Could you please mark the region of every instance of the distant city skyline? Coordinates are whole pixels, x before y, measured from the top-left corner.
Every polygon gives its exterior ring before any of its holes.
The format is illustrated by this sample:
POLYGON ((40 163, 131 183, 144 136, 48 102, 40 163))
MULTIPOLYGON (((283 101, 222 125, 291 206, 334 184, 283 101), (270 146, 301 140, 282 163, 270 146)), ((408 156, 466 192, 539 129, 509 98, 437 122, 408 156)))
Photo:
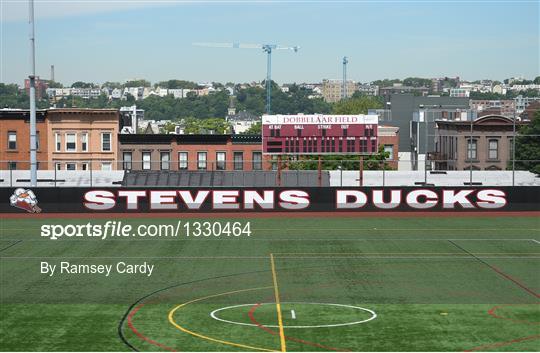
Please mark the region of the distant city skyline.
MULTIPOLYGON (((183 79, 198 82, 248 82, 264 80, 266 73, 266 55, 258 50, 194 47, 193 42, 225 42, 270 43, 301 46, 300 52, 278 51, 273 56, 273 78, 277 83, 310 82, 341 78, 341 58, 349 57, 348 78, 360 82, 388 78, 460 76, 464 80, 492 79, 497 80, 518 76, 530 79, 540 75, 539 1, 366 1, 308 2, 190 1, 90 1, 36 0, 36 73, 44 80, 50 77, 50 65, 55 65, 55 80, 64 84, 82 81, 99 83, 143 78, 153 82, 171 79, 183 79)), ((29 71, 28 0, 14 1, 0 0, 0 82, 22 84, 29 71)))

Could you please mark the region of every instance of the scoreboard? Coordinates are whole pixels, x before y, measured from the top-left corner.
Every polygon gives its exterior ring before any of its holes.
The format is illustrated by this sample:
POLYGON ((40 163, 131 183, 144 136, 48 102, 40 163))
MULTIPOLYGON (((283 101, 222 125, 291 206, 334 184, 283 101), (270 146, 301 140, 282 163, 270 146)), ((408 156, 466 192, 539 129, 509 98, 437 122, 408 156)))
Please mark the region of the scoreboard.
POLYGON ((374 154, 378 152, 378 115, 262 115, 262 131, 263 153, 268 154, 313 154, 317 155, 326 154, 374 154))

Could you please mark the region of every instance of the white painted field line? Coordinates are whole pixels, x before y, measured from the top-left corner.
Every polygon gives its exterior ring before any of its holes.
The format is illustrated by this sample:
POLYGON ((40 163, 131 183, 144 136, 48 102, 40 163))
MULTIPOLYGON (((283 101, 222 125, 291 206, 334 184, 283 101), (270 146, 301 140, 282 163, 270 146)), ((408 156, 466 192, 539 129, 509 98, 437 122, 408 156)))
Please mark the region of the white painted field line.
POLYGON ((529 239, 532 241, 538 244, 540 244, 540 241, 539 241, 535 239, 529 239))
POLYGON ((292 319, 296 319, 296 315, 295 310, 291 310, 291 315, 292 319))

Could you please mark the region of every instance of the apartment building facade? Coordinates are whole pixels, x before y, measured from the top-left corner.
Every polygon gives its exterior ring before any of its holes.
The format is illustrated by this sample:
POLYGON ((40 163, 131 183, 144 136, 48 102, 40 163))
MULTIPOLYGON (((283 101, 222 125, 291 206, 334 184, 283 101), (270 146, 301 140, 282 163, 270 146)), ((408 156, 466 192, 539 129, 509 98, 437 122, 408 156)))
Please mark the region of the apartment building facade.
POLYGON ((118 136, 119 141, 118 148, 119 163, 118 167, 127 170, 170 170, 174 171, 221 170, 236 171, 270 170, 271 166, 270 160, 262 155, 261 135, 191 135, 159 134, 122 134, 118 136))
MULTIPOLYGON (((343 95, 343 80, 331 80, 325 79, 322 83, 322 95, 325 101, 331 103, 336 102, 342 99, 343 95)), ((358 90, 356 82, 348 80, 346 83, 346 97, 349 98, 358 90)))
POLYGON ((378 145, 382 147, 384 152, 388 153, 387 164, 390 168, 394 169, 398 169, 399 141, 399 128, 397 127, 380 125, 378 128, 378 145))
POLYGON ((516 105, 514 100, 476 100, 472 99, 474 100, 470 100, 470 109, 477 112, 479 117, 490 115, 500 115, 508 117, 513 117, 516 113, 516 105))
POLYGON ((48 151, 49 169, 64 170, 115 170, 118 157, 117 139, 119 122, 119 112, 114 109, 73 109, 51 109, 47 111, 48 151))
MULTIPOLYGON (((436 121, 435 138, 435 152, 431 159, 435 159, 435 170, 467 170, 471 168, 475 170, 505 170, 512 158, 513 138, 513 119, 499 115, 489 115, 474 120, 471 134, 471 121, 436 121)), ((516 132, 526 122, 516 121, 516 132)))
MULTIPOLYGON (((27 110, 16 110, 0 109, 0 170, 8 170, 29 169, 30 151, 30 112, 27 110)), ((40 110, 36 112, 36 133, 38 169, 47 169, 48 153, 48 122, 46 119, 46 111, 40 110)))

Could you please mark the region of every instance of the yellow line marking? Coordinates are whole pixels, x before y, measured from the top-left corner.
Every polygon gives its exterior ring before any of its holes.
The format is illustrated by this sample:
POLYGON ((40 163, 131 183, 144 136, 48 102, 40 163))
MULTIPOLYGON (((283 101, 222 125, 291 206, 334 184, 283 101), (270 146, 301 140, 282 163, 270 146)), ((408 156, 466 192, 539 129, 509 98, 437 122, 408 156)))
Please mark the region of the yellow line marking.
POLYGON ((184 332, 199 338, 214 342, 223 344, 247 349, 251 351, 257 350, 258 351, 275 352, 276 350, 242 344, 218 339, 211 337, 192 331, 191 331, 180 325, 174 320, 174 315, 177 310, 190 304, 208 299, 210 298, 249 291, 252 291, 273 288, 270 286, 262 287, 246 289, 238 290, 217 294, 207 296, 199 298, 186 302, 175 307, 169 312, 168 317, 168 321, 174 326, 178 329, 184 332))
POLYGON ((270 255, 272 275, 273 279, 273 283, 275 296, 276 306, 278 321, 280 339, 281 347, 281 351, 286 353, 286 344, 283 325, 282 314, 280 300, 278 284, 277 279, 277 274, 275 268, 274 257, 272 253, 270 255))

